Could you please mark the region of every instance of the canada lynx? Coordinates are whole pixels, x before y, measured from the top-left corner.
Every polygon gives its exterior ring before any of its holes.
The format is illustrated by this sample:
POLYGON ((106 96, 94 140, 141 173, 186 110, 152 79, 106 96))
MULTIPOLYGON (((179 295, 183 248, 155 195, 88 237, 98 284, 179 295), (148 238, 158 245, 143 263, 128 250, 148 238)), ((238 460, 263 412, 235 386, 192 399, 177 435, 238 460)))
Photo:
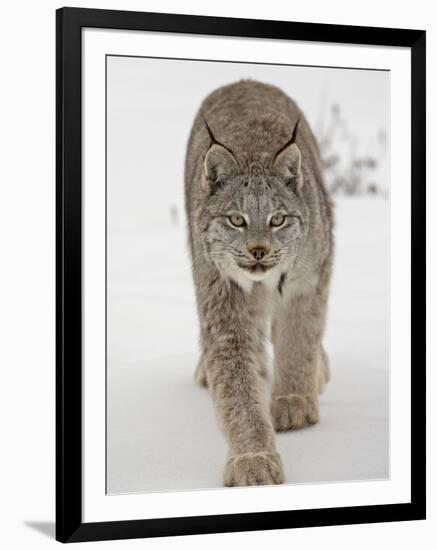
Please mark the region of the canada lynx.
POLYGON ((201 355, 195 374, 196 381, 209 387, 229 448, 229 456, 223 473, 226 486, 282 483, 284 479, 281 459, 276 450, 274 432, 296 429, 319 421, 318 395, 329 378, 328 358, 322 346, 333 251, 331 204, 323 185, 318 147, 307 121, 295 103, 278 88, 247 79, 215 90, 205 99, 194 121, 188 145, 185 173, 185 194, 194 280, 200 325, 201 355), (268 338, 272 340, 274 353, 274 372, 271 397, 267 395, 265 345, 268 338))

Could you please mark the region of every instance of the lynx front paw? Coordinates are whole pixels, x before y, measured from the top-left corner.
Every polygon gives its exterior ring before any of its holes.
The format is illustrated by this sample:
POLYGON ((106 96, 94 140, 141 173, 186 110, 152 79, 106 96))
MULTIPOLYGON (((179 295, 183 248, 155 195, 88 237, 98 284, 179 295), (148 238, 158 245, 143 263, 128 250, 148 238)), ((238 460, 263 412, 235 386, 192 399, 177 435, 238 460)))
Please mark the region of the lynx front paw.
POLYGON ((279 454, 274 452, 265 452, 251 453, 247 453, 235 455, 230 457, 225 467, 224 474, 224 484, 229 487, 236 486, 261 485, 270 485, 284 483, 284 475, 281 460, 279 454))
POLYGON ((302 428, 307 425, 316 424, 319 420, 319 415, 317 399, 312 397, 306 397, 294 394, 278 396, 273 398, 271 408, 274 427, 276 431, 284 431, 302 428))

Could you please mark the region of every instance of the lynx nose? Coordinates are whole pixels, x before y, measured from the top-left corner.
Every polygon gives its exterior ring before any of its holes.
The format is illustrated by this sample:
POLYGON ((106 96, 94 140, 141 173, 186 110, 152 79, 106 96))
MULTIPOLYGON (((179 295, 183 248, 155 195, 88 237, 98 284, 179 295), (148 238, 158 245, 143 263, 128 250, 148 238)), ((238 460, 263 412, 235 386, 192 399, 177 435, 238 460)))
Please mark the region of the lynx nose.
POLYGON ((249 250, 249 251, 256 261, 262 261, 268 252, 267 248, 261 247, 256 247, 249 250))

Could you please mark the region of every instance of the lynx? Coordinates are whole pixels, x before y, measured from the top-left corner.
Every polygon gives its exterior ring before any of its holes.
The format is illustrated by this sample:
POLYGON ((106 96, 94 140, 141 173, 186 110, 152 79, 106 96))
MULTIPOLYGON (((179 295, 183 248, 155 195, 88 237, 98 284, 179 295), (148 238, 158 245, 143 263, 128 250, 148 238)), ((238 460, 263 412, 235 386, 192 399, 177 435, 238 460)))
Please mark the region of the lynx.
POLYGON ((276 87, 251 80, 245 80, 217 89, 204 100, 194 121, 187 149, 185 172, 185 198, 193 276, 199 317, 201 354, 194 380, 210 389, 218 417, 229 446, 229 455, 224 470, 224 485, 229 486, 276 484, 284 482, 283 466, 275 445, 275 431, 293 430, 319 422, 318 396, 329 378, 328 358, 322 345, 333 257, 332 208, 323 183, 318 146, 304 115, 293 100, 276 87), (271 390, 267 381, 267 362, 266 343, 272 341, 274 354, 271 390))

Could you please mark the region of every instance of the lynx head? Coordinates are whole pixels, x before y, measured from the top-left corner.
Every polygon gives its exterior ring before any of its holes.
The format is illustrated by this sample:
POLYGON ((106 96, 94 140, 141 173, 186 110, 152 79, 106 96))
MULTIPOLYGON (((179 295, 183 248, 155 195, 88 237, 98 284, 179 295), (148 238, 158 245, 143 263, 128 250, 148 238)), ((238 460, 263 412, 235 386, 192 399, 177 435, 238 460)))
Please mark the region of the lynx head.
POLYGON ((280 274, 281 270, 293 260, 303 229, 305 218, 301 197, 303 182, 301 166, 301 153, 295 141, 299 120, 295 126, 290 140, 276 151, 255 156, 237 155, 229 148, 216 140, 205 120, 211 143, 204 159, 205 206, 207 222, 203 227, 203 238, 209 258, 223 272, 233 278, 258 281, 268 278, 270 274, 280 274))

